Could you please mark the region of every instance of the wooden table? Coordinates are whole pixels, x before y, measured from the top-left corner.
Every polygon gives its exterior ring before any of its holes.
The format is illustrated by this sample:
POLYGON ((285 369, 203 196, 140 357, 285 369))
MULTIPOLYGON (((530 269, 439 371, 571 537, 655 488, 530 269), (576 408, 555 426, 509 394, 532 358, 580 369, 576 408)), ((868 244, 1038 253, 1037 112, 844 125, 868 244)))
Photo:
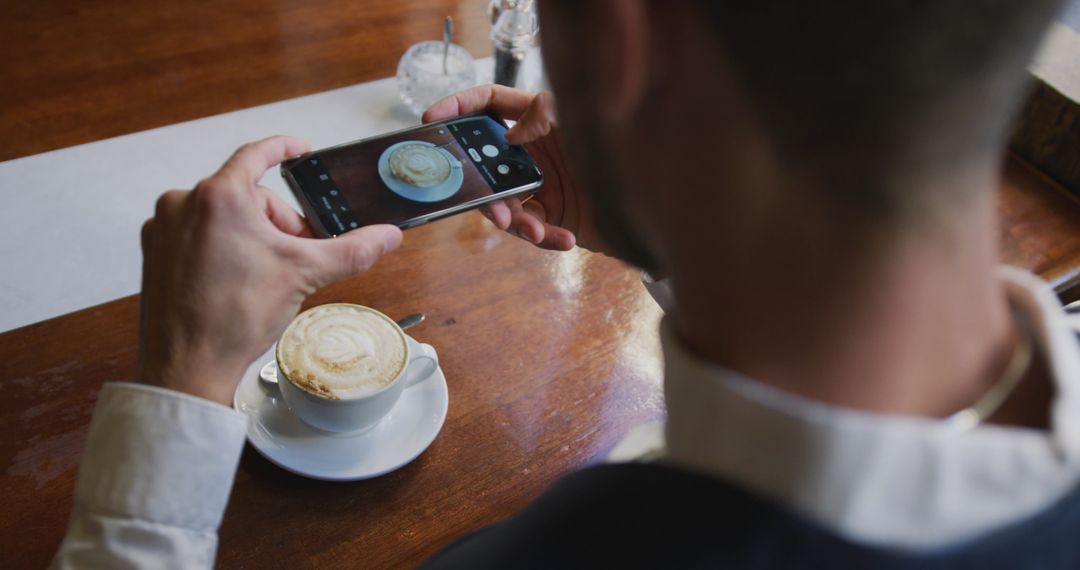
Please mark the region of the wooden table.
MULTIPOLYGON (((343 301, 373 305, 396 317, 422 309, 430 319, 411 333, 438 348, 450 388, 450 409, 443 431, 428 451, 406 468, 372 481, 331 484, 299 478, 274 467, 250 448, 245 451, 221 533, 219 565, 226 568, 377 567, 412 565, 463 532, 500 519, 524 506, 562 473, 599 461, 633 425, 663 417, 659 347, 655 333, 660 313, 639 284, 636 273, 613 260, 581 251, 548 254, 494 230, 475 213, 409 231, 404 249, 362 277, 320 290, 308 304, 343 301)), ((214 3, 68 2, 15 4, 0 25, 9 47, 0 79, 19 88, 0 90, 0 159, 7 159, 391 75, 406 45, 435 34, 442 15, 454 14, 462 42, 477 55, 489 53, 483 0, 331 0, 272 3, 259 0, 214 3)), ((131 296, 0 335, 0 463, 5 468, 0 484, 0 566, 44 567, 64 533, 75 477, 96 396, 103 382, 133 379, 137 299, 131 296)), ((1080 265, 1080 204, 1018 160, 1009 158, 1001 196, 1006 260, 1060 279, 1080 265)))

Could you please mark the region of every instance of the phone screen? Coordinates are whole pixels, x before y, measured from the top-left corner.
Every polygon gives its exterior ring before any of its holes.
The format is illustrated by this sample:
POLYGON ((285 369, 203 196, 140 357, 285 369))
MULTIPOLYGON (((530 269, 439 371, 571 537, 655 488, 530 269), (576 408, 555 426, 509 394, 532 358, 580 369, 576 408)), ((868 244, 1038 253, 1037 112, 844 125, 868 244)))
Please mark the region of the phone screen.
POLYGON ((471 115, 314 152, 285 166, 292 178, 291 184, 301 200, 307 200, 307 214, 316 216, 327 234, 335 236, 358 227, 379 223, 410 227, 538 186, 542 177, 535 164, 523 148, 505 142, 506 126, 496 118, 486 115, 471 115))

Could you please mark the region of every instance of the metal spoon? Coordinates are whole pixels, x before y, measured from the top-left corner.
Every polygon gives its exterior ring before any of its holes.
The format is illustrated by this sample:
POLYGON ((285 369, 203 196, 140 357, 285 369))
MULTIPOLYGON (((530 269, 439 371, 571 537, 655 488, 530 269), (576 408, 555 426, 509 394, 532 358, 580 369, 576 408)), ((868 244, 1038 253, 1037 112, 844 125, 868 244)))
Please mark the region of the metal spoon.
POLYGON ((448 73, 447 63, 449 47, 453 33, 453 22, 452 17, 447 16, 444 23, 443 38, 443 48, 442 73, 446 76, 448 73))
MULTIPOLYGON (((278 370, 276 360, 272 360, 262 367, 259 374, 260 380, 270 384, 278 384, 278 370)), ((426 317, 424 313, 413 313, 395 322, 402 330, 406 330, 419 324, 424 321, 426 317)))

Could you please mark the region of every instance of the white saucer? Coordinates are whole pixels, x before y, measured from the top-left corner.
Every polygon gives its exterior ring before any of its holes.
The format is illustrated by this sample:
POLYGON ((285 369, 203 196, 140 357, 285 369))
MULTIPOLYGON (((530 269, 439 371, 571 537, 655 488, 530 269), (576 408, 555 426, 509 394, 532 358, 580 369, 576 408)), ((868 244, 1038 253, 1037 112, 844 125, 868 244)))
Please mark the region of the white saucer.
POLYGON ((273 345, 269 351, 256 360, 245 373, 234 396, 234 408, 248 417, 247 438, 256 449, 271 462, 293 473, 320 480, 349 481, 376 477, 393 471, 411 462, 427 448, 441 430, 448 409, 448 391, 445 377, 440 367, 426 380, 405 389, 395 406, 376 426, 365 432, 357 434, 329 434, 310 427, 291 413, 274 386, 264 386, 258 377, 260 368, 275 357, 273 345))
POLYGON ((419 202, 436 202, 447 199, 459 191, 464 181, 463 164, 450 152, 432 143, 425 141, 408 140, 394 144, 385 149, 378 160, 377 168, 381 178, 387 187, 393 192, 406 199, 419 202), (449 160, 451 167, 451 174, 447 180, 436 186, 425 188, 415 186, 405 183, 392 174, 389 165, 389 156, 397 147, 413 144, 437 148, 439 152, 449 160))

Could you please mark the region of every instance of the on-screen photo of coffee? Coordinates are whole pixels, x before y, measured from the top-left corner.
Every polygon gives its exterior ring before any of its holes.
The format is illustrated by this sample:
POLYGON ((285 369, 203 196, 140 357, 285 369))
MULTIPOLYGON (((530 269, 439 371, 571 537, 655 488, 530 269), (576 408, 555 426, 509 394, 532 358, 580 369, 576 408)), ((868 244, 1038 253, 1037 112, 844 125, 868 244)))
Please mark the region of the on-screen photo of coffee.
POLYGON ((322 152, 320 157, 330 176, 355 214, 360 225, 379 223, 397 224, 437 209, 449 208, 490 195, 493 191, 466 151, 445 125, 435 125, 428 128, 379 139, 368 144, 352 145, 322 152))

